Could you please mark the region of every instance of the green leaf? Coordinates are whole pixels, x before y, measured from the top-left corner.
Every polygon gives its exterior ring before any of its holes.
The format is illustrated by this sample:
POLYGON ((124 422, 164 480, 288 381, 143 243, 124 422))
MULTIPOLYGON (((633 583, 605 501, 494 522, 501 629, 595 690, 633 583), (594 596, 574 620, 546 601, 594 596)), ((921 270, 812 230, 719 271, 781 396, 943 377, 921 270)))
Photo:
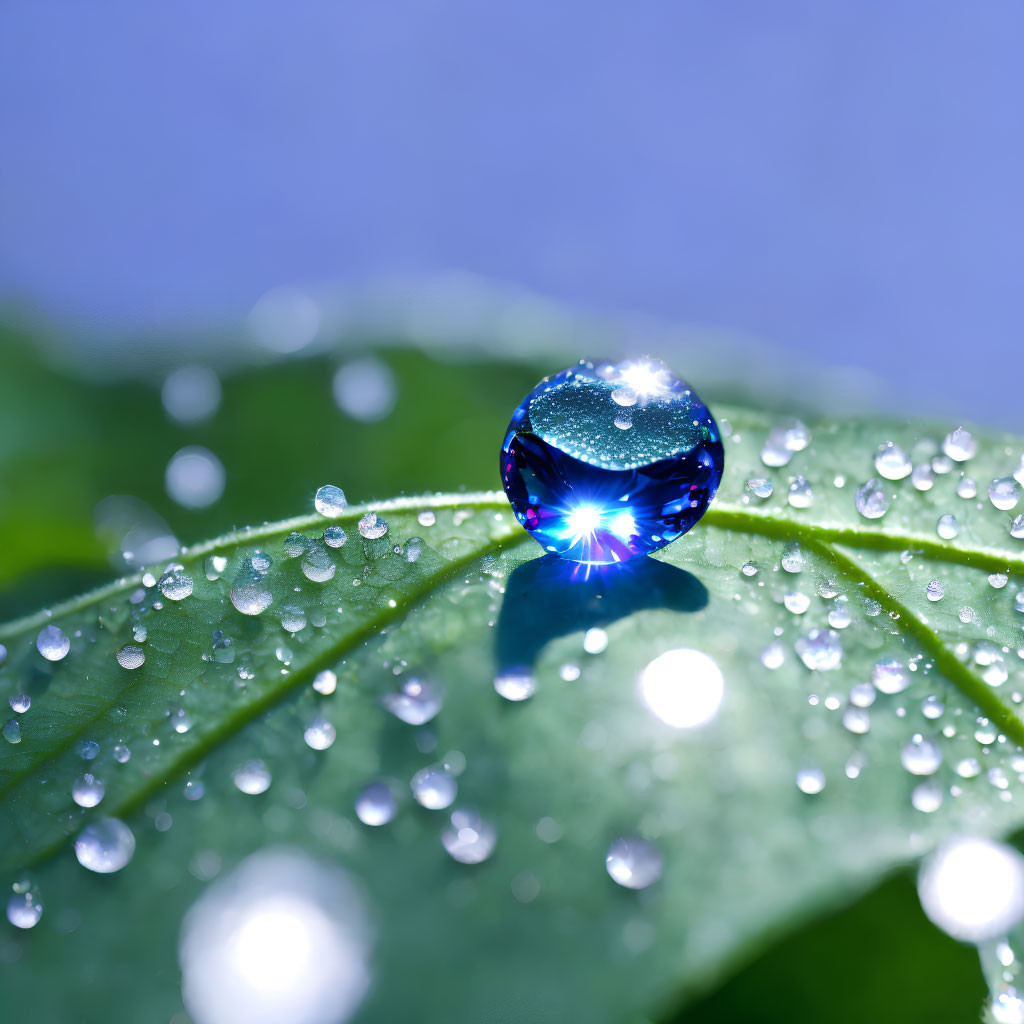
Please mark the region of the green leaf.
POLYGON ((945 433, 906 423, 813 423, 811 444, 782 469, 765 470, 759 454, 771 424, 756 411, 728 410, 727 476, 703 523, 659 556, 621 569, 615 582, 552 580, 535 544, 520 531, 500 494, 410 499, 372 506, 391 526, 385 539, 365 540, 355 528, 363 507, 339 519, 349 538, 340 549, 315 548, 310 575, 333 577, 316 583, 284 549, 292 530, 316 540, 328 521, 312 515, 231 535, 181 554, 194 592, 175 602, 133 578, 0 629, 9 656, 0 674, 2 694, 30 693, 33 707, 18 717, 22 741, 0 751, 0 856, 10 878, 27 870, 41 888, 47 912, 32 932, 11 937, 1 984, 9 1007, 47 1019, 166 1020, 182 1009, 175 949, 183 916, 214 875, 224 876, 256 849, 284 843, 338 863, 363 887, 376 939, 370 959, 373 983, 357 1020, 617 1020, 658 1013, 705 992, 782 930, 850 900, 954 831, 1005 833, 1022 825, 1021 810, 1000 783, 1019 774, 1022 617, 1014 600, 1024 578, 1024 543, 1009 534, 1012 515, 988 504, 985 487, 1018 467, 1022 441, 986 435, 971 462, 938 475, 928 492, 901 480, 886 516, 867 521, 856 510, 855 491, 871 475, 876 446, 891 439, 928 460, 917 439, 945 433), (392 825, 377 830, 359 824, 350 808, 366 782, 382 776, 406 791, 413 772, 444 759, 464 767, 457 806, 474 806, 498 829, 495 855, 476 867, 452 862, 438 840, 448 816, 405 801, 392 825), (639 698, 637 676, 657 655, 682 647, 711 657, 724 677, 724 699, 715 717, 693 728, 672 729, 639 698), (78 829, 98 814, 123 817, 138 839, 134 862, 112 878, 90 875, 68 850, 78 829), (619 889, 604 871, 610 841, 635 832, 651 838, 664 855, 664 877, 642 893, 619 889), (908 689, 876 697, 866 734, 842 724, 850 690, 890 657, 906 666, 908 689), (442 687, 445 705, 434 721, 415 729, 383 711, 380 699, 412 675, 442 687), (796 653, 810 631, 840 621, 841 666, 812 672, 796 653), (229 599, 233 585, 252 583, 257 551, 274 560, 263 581, 274 601, 257 617, 240 614, 229 599), (908 774, 899 752, 918 733, 937 744, 943 763, 929 780, 908 774), (495 673, 525 663, 534 673, 536 696, 514 705, 493 692, 495 673), (263 795, 240 793, 231 774, 252 759, 262 760, 274 779, 263 795), (107 786, 100 807, 84 811, 71 801, 72 781, 88 770, 107 786), (67 657, 48 663, 34 648, 38 631, 51 623, 71 638, 67 657), (302 733, 319 716, 331 720, 338 740, 323 752, 306 747, 302 733), (144 628, 145 665, 129 671, 115 657, 144 628), (914 789, 934 781, 943 803, 931 814, 913 808, 914 789), (800 473, 815 495, 806 509, 787 504, 787 486, 800 473), (745 491, 750 476, 771 476, 775 494, 762 502, 745 491), (324 697, 309 684, 326 667, 337 671, 337 690, 324 697), (938 539, 936 521, 951 512, 960 524, 955 543, 938 539), (821 773, 826 786, 811 796, 794 783, 806 769, 821 773), (956 496, 963 470, 978 480, 980 499, 956 496), (797 592, 810 599, 802 615, 787 610, 784 597, 797 592), (782 665, 766 668, 761 652, 780 644, 782 665), (117 1001, 93 980, 114 970, 117 1001), (210 555, 228 560, 216 579, 206 578, 210 555), (945 588, 941 601, 928 600, 925 586, 936 578, 945 588), (95 759, 82 760, 82 741, 99 744, 95 759), (214 650, 215 630, 233 641, 214 650), (973 757, 980 771, 955 770, 973 757))

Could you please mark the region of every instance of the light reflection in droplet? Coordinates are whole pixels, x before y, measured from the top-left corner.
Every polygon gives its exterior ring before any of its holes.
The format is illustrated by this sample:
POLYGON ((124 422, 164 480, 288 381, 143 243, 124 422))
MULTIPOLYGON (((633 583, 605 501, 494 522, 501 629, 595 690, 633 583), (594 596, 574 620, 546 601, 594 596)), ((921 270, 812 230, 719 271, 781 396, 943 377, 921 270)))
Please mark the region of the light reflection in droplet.
POLYGON ((680 729, 700 726, 712 720, 720 708, 724 695, 724 679, 716 662, 706 654, 695 649, 679 648, 661 654, 647 665, 640 674, 640 693, 645 704, 662 721, 674 728, 680 729))
POLYGON ((372 937, 365 901, 348 875, 336 866, 316 861, 300 851, 262 850, 208 890, 189 911, 183 923, 179 947, 183 1000, 195 1024, 337 1024, 350 1018, 363 999, 372 978, 368 959, 372 937))

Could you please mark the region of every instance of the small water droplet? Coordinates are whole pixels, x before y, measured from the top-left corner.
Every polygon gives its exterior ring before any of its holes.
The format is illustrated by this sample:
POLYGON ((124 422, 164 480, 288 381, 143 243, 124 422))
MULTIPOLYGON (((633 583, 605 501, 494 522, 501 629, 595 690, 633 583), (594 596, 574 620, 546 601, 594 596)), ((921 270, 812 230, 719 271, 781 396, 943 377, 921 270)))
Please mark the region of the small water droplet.
POLYGON ((845 709, 842 721, 845 728, 850 732, 856 734, 866 734, 870 728, 870 713, 868 709, 851 703, 845 709))
POLYGON ((476 864, 485 861, 493 852, 497 839, 497 834, 493 825, 481 817, 475 810, 461 809, 453 812, 450 818, 450 824, 442 834, 442 844, 450 856, 459 863, 468 864, 476 864))
POLYGON ((787 499, 790 506, 801 509, 810 507, 813 502, 813 494, 812 489, 808 481, 803 476, 798 475, 790 482, 787 499))
POLYGON ((927 599, 932 602, 936 602, 940 600, 944 597, 944 586, 940 580, 936 579, 932 579, 926 586, 925 591, 927 599))
POLYGON ((320 487, 317 491, 314 500, 314 506, 317 512, 327 518, 337 518, 344 514, 347 507, 347 501, 343 491, 337 486, 328 484, 320 487))
POLYGON ((446 809, 455 801, 458 789, 457 780, 441 766, 430 766, 419 771, 411 778, 410 787, 416 802, 428 810, 446 809))
POLYGON ((434 718, 442 707, 443 699, 441 690, 433 683, 415 678, 409 678, 402 685, 399 691, 385 695, 382 700, 383 705, 391 714, 410 725, 422 725, 434 718))
POLYGON ((902 480, 911 473, 912 467, 911 460, 903 448, 891 441, 889 441, 879 447, 874 460, 875 467, 880 476, 888 480, 902 480))
POLYGON ((939 537, 944 540, 951 540, 956 538, 959 534, 959 525, 954 515, 948 513, 941 516, 938 521, 936 529, 939 537))
POLYGON ((18 721, 12 718, 5 723, 0 731, 7 743, 16 744, 20 743, 22 738, 21 727, 18 721))
POLYGON ((752 577, 757 575, 758 571, 757 567, 754 563, 747 561, 741 568, 741 573, 747 577, 752 577))
POLYGON ((785 660, 785 648, 781 642, 775 641, 768 645, 761 653, 760 660, 764 667, 770 670, 774 670, 782 666, 785 660))
POLYGON ((893 497, 892 489, 882 480, 878 478, 871 478, 855 492, 855 505, 859 514, 868 519, 878 519, 885 515, 891 504, 893 497))
POLYGON ((359 520, 358 527, 358 531, 363 538, 372 540, 384 537, 388 531, 388 524, 374 513, 368 512, 359 520))
POLYGON ((72 796, 75 803, 79 806, 85 808, 91 808, 97 806, 105 796, 105 785, 91 773, 85 773, 73 783, 72 796))
POLYGON ((914 467, 911 477, 912 486, 919 491, 925 492, 931 489, 934 484, 935 475, 930 465, 922 463, 914 467))
POLYGON ((598 654, 602 652, 606 649, 608 642, 608 638, 606 633, 602 628, 594 627, 586 631, 583 641, 583 648, 586 653, 593 654, 598 654))
POLYGON ((44 908, 37 890, 32 886, 25 883, 15 883, 13 892, 8 901, 6 912, 8 921, 14 926, 20 929, 31 929, 38 923, 42 916, 44 908))
POLYGON ((797 639, 793 647, 807 668, 816 671, 830 671, 838 668, 842 662, 843 652, 840 634, 832 629, 812 629, 805 635, 797 639))
POLYGON ((125 763, 129 761, 131 756, 130 750, 125 744, 117 744, 113 749, 113 753, 115 760, 119 763, 125 763))
POLYGON ((944 797, 944 790, 939 784, 933 781, 928 781, 918 784, 911 793, 911 804, 917 810, 924 813, 933 813, 941 807, 944 797))
POLYGON ((826 779, 823 771, 816 767, 805 767, 797 771, 796 778, 796 785, 801 792, 808 795, 816 795, 822 792, 826 784, 826 779))
POLYGON ((987 492, 991 503, 997 510, 1008 511, 1016 507, 1019 502, 1021 494, 1021 489, 1014 477, 1005 477, 992 480, 987 492))
POLYGON ((337 685, 337 675, 331 670, 327 669, 319 672, 315 677, 312 684, 314 690, 323 695, 329 695, 334 693, 337 685))
POLYGON ((1008 581, 1008 576, 1003 573, 994 573, 989 575, 988 579, 989 585, 995 589, 1001 589, 1007 585, 1008 581))
POLYGON ((437 521, 437 516, 426 507, 416 518, 416 521, 422 526, 433 526, 437 521))
POLYGON ((663 722, 676 729, 696 728, 709 722, 716 716, 724 697, 725 684, 720 668, 710 656, 696 649, 680 648, 667 651, 652 660, 640 673, 639 686, 641 697, 650 711, 663 722))
POLYGON ((89 870, 99 873, 111 873, 121 870, 130 862, 135 850, 135 838, 128 826, 116 818, 101 818, 86 825, 75 840, 75 854, 80 864, 89 870))
POLYGON ((759 499, 766 499, 772 496, 774 488, 772 482, 766 478, 752 478, 747 480, 746 485, 746 489, 749 494, 759 499))
POLYGON ((397 811, 397 802, 394 794, 389 785, 383 781, 377 780, 368 784, 357 797, 355 803, 355 811, 357 816, 362 823, 369 826, 378 827, 387 824, 393 820, 397 811))
POLYGON ((805 564, 805 559, 799 544, 795 542, 787 544, 784 548, 781 558, 781 567, 787 572, 795 574, 801 572, 805 564))
POLYGON ((1010 533, 1013 538, 1018 539, 1024 538, 1024 514, 1020 514, 1013 519, 1010 528, 1010 533))
POLYGON ((63 631, 57 626, 50 624, 42 628, 37 635, 36 644, 39 653, 46 659, 54 662, 62 660, 68 653, 70 649, 70 641, 63 631))
POLYGON ((144 649, 136 644, 124 644, 116 653, 116 660, 121 667, 127 670, 135 670, 141 667, 145 662, 146 658, 144 649))
POLYGON ((810 600, 809 596, 801 592, 789 592, 784 597, 784 605, 788 611, 794 614, 804 614, 810 606, 810 600))
POLYGON ((621 887, 637 890, 645 889, 659 880, 663 871, 663 856, 659 848, 648 840, 634 836, 618 837, 610 844, 606 856, 606 870, 610 877, 621 887))
POLYGON ((942 752, 936 743, 918 734, 900 749, 900 759, 903 766, 910 774, 921 776, 930 775, 937 771, 942 761, 942 752))
POLYGON ((300 533, 296 532, 292 532, 284 539, 283 546, 286 557, 291 558, 301 557, 305 551, 307 542, 305 537, 300 533))
POLYGON ((193 593, 194 585, 193 579, 185 573, 180 565, 169 568, 160 578, 158 582, 158 587, 165 598, 175 601, 179 601, 189 597, 193 593))
POLYGON ((890 695, 902 692, 910 685, 910 677, 903 663, 895 659, 887 658, 876 662, 873 669, 872 678, 873 685, 881 693, 890 695))
POLYGON ((235 785, 241 792, 250 795, 258 795, 267 791, 271 784, 272 778, 271 774, 262 760, 255 759, 247 761, 234 770, 232 777, 235 785))
POLYGON ((325 528, 323 535, 323 540, 326 545, 333 549, 339 548, 344 545, 347 540, 347 532, 340 525, 335 525, 325 528))
POLYGON ((316 717, 304 731, 304 741, 311 749, 319 751, 326 750, 336 741, 336 728, 331 722, 322 717, 316 717))
POLYGON ((291 634, 295 634, 302 631, 307 626, 307 620, 306 615, 303 609, 294 605, 288 605, 283 608, 281 615, 281 624, 284 629, 291 634))
POLYGON ((19 693, 8 698, 9 705, 16 714, 22 714, 28 711, 31 706, 31 699, 29 695, 24 693, 19 693))
POLYGON ((977 450, 977 441, 964 427, 958 427, 944 438, 942 445, 942 450, 947 457, 957 462, 967 461, 975 455, 977 450))
POLYGON ((499 672, 495 677, 493 683, 495 691, 507 700, 515 702, 526 700, 534 694, 536 689, 535 679, 527 669, 514 668, 499 672))
POLYGON ((172 456, 165 470, 165 488, 168 495, 176 504, 188 509, 204 509, 216 503, 222 495, 226 484, 226 470, 220 459, 209 449, 199 446, 190 446, 181 449, 172 456))
POLYGON ((974 499, 977 495, 977 486, 974 479, 964 475, 957 484, 957 494, 960 498, 969 500, 974 499))

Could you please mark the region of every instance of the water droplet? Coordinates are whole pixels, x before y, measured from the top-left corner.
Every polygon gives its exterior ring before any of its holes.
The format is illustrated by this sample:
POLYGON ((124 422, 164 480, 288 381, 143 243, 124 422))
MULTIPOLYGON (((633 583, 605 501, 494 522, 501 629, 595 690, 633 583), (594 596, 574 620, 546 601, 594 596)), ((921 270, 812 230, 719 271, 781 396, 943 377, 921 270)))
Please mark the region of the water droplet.
POLYGON ((222 495, 226 484, 226 472, 223 464, 213 452, 201 446, 190 446, 181 449, 173 455, 166 468, 165 475, 165 488, 169 497, 181 507, 191 509, 204 509, 216 503, 222 495))
POLYGON ((867 733, 870 728, 870 713, 868 709, 851 703, 845 709, 842 721, 845 728, 850 732, 858 735, 867 733))
POLYGON ((871 681, 880 693, 902 693, 910 684, 910 677, 904 665, 893 657, 885 657, 874 664, 874 668, 871 673, 871 681))
POLYGON ((347 540, 347 534, 343 527, 336 525, 325 528, 323 535, 323 541, 329 547, 334 549, 339 548, 344 545, 347 540))
POLYGON ((226 557, 218 555, 211 555, 206 558, 204 565, 205 574, 208 580, 212 582, 220 578, 227 567, 228 562, 226 557))
POLYGON ((141 667, 145 662, 146 658, 144 649, 136 644, 124 644, 116 653, 116 660, 121 667, 128 670, 135 670, 141 667))
POLYGON ((800 549, 800 545, 794 542, 785 546, 782 550, 782 567, 787 572, 800 572, 804 566, 804 557, 803 553, 800 549))
POLYGON ((38 923, 42 916, 44 908, 37 890, 33 887, 24 883, 19 883, 14 886, 14 890, 7 904, 7 919, 14 926, 20 929, 31 929, 38 923))
POLYGON ((757 575, 758 571, 757 567, 754 563, 747 561, 741 568, 741 573, 747 577, 752 577, 757 575))
POLYGON ((977 494, 977 486, 975 480, 967 476, 963 476, 958 483, 957 488, 957 493, 960 498, 969 500, 975 498, 977 494))
POLYGON ((773 485, 771 481, 765 478, 752 478, 747 480, 746 485, 746 489, 749 494, 760 499, 766 499, 772 496, 773 492, 773 485))
POLYGON ((818 767, 806 767, 799 770, 796 775, 796 785, 801 792, 808 795, 816 795, 822 792, 826 784, 825 774, 818 767))
POLYGON ((584 651, 590 654, 598 654, 602 652, 606 649, 608 642, 608 638, 606 632, 602 629, 596 627, 586 630, 583 641, 583 647, 584 651))
POLYGON ((105 796, 105 785, 90 773, 85 773, 73 783, 72 796, 75 803, 79 806, 85 808, 91 808, 97 806, 105 796))
POLYGON ((914 467, 911 477, 912 486, 919 491, 925 492, 933 488, 935 475, 931 467, 928 464, 922 463, 914 467))
POLYGON ((789 484, 788 497, 788 502, 790 506, 801 509, 810 507, 813 502, 813 493, 809 482, 802 476, 797 475, 789 484))
POLYGON ((355 801, 355 812, 360 821, 364 824, 375 827, 382 826, 392 821, 397 811, 397 803, 393 792, 386 782, 378 780, 370 783, 364 788, 355 801))
POLYGON ((677 539, 700 519, 718 487, 725 455, 716 422, 690 387, 652 359, 597 366, 585 361, 541 382, 514 412, 502 449, 501 478, 518 522, 548 551, 579 562, 615 563, 655 550, 677 539), (623 430, 613 426, 623 401, 629 400, 633 427, 623 430), (610 493, 629 496, 626 502, 605 500, 610 493))
POLYGON ((336 727, 324 717, 316 717, 304 731, 304 740, 311 749, 319 751, 326 750, 336 741, 336 727))
POLYGON ((264 577, 250 567, 248 571, 243 565, 230 592, 230 599, 236 610, 243 614, 253 616, 259 615, 273 603, 273 597, 265 581, 264 577))
POLYGON ((843 653, 840 634, 832 629, 812 629, 805 636, 798 638, 793 647, 807 668, 816 671, 827 671, 836 669, 841 665, 843 653))
POLYGON ((57 626, 51 624, 43 627, 39 632, 36 641, 36 645, 39 652, 45 659, 55 662, 63 659, 68 653, 70 649, 70 641, 63 631, 57 626))
POLYGON ((668 650, 652 660, 640 673, 639 686, 641 697, 651 712, 664 723, 676 729, 694 728, 706 724, 716 716, 724 697, 724 679, 717 663, 703 651, 687 648, 668 650))
POLYGON ((1010 535, 1016 539, 1020 539, 1024 538, 1024 514, 1020 514, 1013 519, 1010 528, 1010 535))
POLYGON ((418 771, 411 779, 410 786, 415 800, 423 807, 432 810, 448 808, 455 801, 458 788, 457 780, 441 766, 432 766, 418 771))
POLYGON ((768 645, 761 653, 760 659, 764 667, 770 670, 774 670, 782 666, 785 660, 785 649, 781 642, 775 641, 768 645))
POLYGON ((117 744, 113 749, 113 753, 115 760, 119 763, 127 763, 130 759, 130 750, 125 744, 117 744))
POLYGON ((645 839, 633 836, 615 838, 610 845, 606 855, 606 869, 610 877, 621 887, 637 890, 645 889, 659 880, 663 871, 663 855, 655 844, 645 839))
POLYGON ((936 579, 932 579, 926 586, 925 591, 927 599, 932 602, 936 602, 940 600, 944 597, 944 586, 940 580, 936 579))
POLYGON ((192 595, 194 586, 193 579, 184 572, 182 566, 172 566, 159 578, 158 587, 167 600, 180 601, 192 595))
POLYGON ((977 450, 977 441, 964 427, 958 427, 946 436, 942 443, 942 450, 947 457, 957 462, 967 461, 975 455, 977 450))
POLYGON ((848 603, 845 598, 840 598, 829 612, 828 617, 828 621, 830 626, 835 629, 843 629, 848 627, 852 620, 851 612, 848 603))
POLYGON ((975 777, 980 774, 981 769, 978 759, 974 757, 967 757, 960 760, 955 767, 956 773, 962 778, 967 779, 975 777))
POLYGON ((358 523, 358 531, 363 538, 373 540, 382 538, 388 533, 388 524, 371 511, 362 516, 358 523))
POLYGON ((305 551, 307 542, 305 537, 301 534, 297 532, 291 532, 285 539, 283 543, 283 547, 286 557, 291 558, 295 558, 300 557, 305 551))
POLYGON ((918 880, 918 892, 922 907, 931 921, 958 940, 976 943, 1002 938, 1018 925, 1024 916, 1024 857, 1010 845, 979 838, 957 837, 945 842, 922 866, 918 880))
POLYGON ((344 514, 348 504, 343 491, 337 486, 328 484, 320 487, 316 493, 314 501, 314 506, 317 512, 327 518, 337 518, 344 514))
POLYGON ((332 579, 336 572, 336 566, 322 541, 317 540, 309 543, 301 561, 301 568, 304 576, 312 582, 323 583, 332 579))
POLYGON ((954 515, 948 513, 941 516, 938 521, 936 529, 939 537, 944 540, 951 540, 956 538, 959 534, 959 525, 954 515))
POLYGON ((850 701, 854 706, 865 708, 870 707, 875 701, 877 693, 872 683, 864 682, 853 685, 850 691, 850 701))
POLYGON ((31 700, 30 696, 24 693, 19 693, 8 698, 9 704, 12 710, 17 714, 22 714, 28 711, 31 706, 31 700))
POLYGON ((495 677, 493 683, 495 691, 507 700, 515 702, 526 700, 534 694, 536 689, 535 679, 527 669, 515 668, 499 672, 495 677))
POLYGON ((923 700, 921 709, 924 717, 933 720, 940 718, 944 712, 945 706, 942 700, 934 694, 928 696, 923 700))
POLYGON ((250 795, 258 795, 267 791, 271 784, 272 777, 263 760, 248 760, 235 770, 232 777, 235 785, 241 792, 250 795))
POLYGON ((0 732, 8 743, 17 744, 21 742, 22 737, 20 723, 15 719, 9 719, 3 726, 0 732))
POLYGON ((900 759, 903 766, 909 773, 919 776, 930 775, 937 771, 942 761, 942 752, 936 743, 918 734, 900 749, 900 759))
POLYGON ((384 707, 397 718, 410 725, 422 725, 434 718, 442 708, 443 698, 440 688, 430 682, 414 678, 408 678, 398 692, 385 695, 382 701, 384 707))
POLYGON ((468 864, 476 864, 485 861, 492 853, 496 845, 497 835, 494 826, 482 818, 475 810, 460 809, 453 812, 450 818, 450 826, 446 828, 442 834, 442 844, 451 857, 459 863, 468 864))
POLYGON ((100 818, 86 825, 79 834, 75 842, 75 854, 80 864, 91 871, 99 873, 111 873, 121 870, 130 862, 135 850, 135 838, 128 826, 116 818, 100 818))
POLYGON ((993 480, 989 486, 988 493, 990 501, 995 508, 1004 511, 1008 511, 1016 507, 1020 499, 1021 489, 1014 477, 1005 477, 993 480))
POLYGON ((912 468, 911 460, 903 448, 891 441, 880 446, 874 460, 875 467, 880 476, 888 480, 901 480, 910 475, 912 468))
POLYGON ((859 513, 867 519, 879 519, 889 510, 893 496, 892 491, 880 478, 871 478, 855 492, 855 505, 859 513))
POLYGON ((564 663, 559 670, 559 675, 562 680, 569 682, 577 680, 580 676, 580 667, 572 663, 564 663))
POLYGON ((944 797, 944 791, 942 787, 933 781, 919 783, 913 790, 911 796, 911 804, 917 810, 924 813, 933 813, 941 807, 944 797))
POLYGON ((1008 577, 1005 573, 994 573, 989 575, 988 579, 989 585, 995 589, 1001 589, 1007 585, 1008 577))
POLYGON ((436 519, 435 513, 430 510, 423 510, 418 514, 417 519, 420 526, 429 527, 435 525, 436 519))
POLYGON ((323 695, 329 695, 334 693, 337 685, 337 675, 332 671, 328 669, 319 672, 315 677, 312 684, 314 690, 323 695))
POLYGON ((789 592, 784 597, 784 605, 788 611, 794 614, 804 614, 810 606, 810 600, 809 596, 801 592, 789 592))
POLYGON ((302 631, 307 626, 307 620, 305 612, 302 608, 294 605, 287 605, 282 609, 281 616, 281 626, 289 633, 294 634, 302 631))

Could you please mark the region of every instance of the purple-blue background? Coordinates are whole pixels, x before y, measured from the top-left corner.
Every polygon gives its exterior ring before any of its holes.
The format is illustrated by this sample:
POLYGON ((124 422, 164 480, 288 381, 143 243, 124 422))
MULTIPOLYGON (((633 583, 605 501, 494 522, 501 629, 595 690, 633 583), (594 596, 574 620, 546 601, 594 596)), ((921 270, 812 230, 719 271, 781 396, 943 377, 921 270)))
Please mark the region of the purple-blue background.
POLYGON ((953 412, 1024 429, 1019 383, 1022 343, 1024 7, 1016 0, 969 3, 904 0, 563 3, 498 0, 258 3, 6 0, 0 11, 0 297, 90 328, 226 324, 241 318, 265 289, 285 282, 352 282, 464 269, 590 310, 632 311, 756 336, 792 354, 871 368, 953 412))

